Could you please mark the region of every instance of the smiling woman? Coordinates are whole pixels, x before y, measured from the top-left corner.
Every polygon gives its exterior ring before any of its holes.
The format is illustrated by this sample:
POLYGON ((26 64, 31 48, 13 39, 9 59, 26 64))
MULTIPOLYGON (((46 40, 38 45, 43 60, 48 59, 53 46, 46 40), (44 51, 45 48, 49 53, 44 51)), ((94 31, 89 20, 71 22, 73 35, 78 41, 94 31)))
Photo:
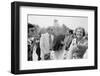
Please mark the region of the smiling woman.
POLYGON ((75 32, 76 38, 73 39, 71 48, 72 48, 74 49, 70 49, 73 50, 73 57, 72 58, 78 59, 83 58, 85 51, 87 54, 86 50, 88 49, 88 39, 85 38, 85 32, 84 28, 78 27, 80 28, 76 28, 75 32), (73 48, 73 47, 74 47, 75 48, 73 48))
POLYGON ((75 29, 75 34, 78 39, 83 38, 81 37, 85 36, 85 29, 81 27, 79 27, 75 29))

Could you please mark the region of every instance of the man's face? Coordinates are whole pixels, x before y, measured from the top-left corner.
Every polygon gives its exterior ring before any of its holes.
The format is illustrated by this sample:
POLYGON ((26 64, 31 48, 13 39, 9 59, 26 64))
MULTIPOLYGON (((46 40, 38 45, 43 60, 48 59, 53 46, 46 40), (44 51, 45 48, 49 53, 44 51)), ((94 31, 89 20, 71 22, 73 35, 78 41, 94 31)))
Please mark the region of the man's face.
POLYGON ((53 34, 53 29, 49 29, 48 32, 49 34, 53 34))

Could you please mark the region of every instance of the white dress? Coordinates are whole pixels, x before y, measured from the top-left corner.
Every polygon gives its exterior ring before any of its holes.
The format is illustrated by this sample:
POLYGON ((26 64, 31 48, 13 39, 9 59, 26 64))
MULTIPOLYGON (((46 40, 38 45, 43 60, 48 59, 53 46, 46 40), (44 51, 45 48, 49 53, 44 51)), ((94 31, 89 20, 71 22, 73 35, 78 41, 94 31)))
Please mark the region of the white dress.
POLYGON ((38 55, 36 53, 36 46, 34 46, 33 49, 33 61, 38 61, 38 55))

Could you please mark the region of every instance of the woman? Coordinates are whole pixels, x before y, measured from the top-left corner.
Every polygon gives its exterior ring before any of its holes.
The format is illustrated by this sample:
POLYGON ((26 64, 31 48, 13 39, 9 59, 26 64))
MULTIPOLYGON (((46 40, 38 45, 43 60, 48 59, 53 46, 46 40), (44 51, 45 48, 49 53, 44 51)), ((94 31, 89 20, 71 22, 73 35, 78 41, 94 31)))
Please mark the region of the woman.
POLYGON ((68 55, 69 59, 82 59, 83 57, 83 56, 88 48, 88 41, 85 37, 85 32, 84 28, 78 27, 80 28, 76 28, 75 32, 75 36, 77 36, 73 39, 69 49, 69 57, 68 55))

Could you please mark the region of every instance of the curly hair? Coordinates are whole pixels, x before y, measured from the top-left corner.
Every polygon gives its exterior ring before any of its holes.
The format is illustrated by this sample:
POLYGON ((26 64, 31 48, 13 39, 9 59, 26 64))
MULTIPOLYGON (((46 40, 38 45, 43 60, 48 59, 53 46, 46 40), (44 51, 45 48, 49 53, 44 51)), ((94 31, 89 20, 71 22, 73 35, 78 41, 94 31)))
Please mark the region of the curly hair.
POLYGON ((85 29, 81 27, 79 27, 75 29, 75 34, 76 36, 76 32, 79 28, 80 29, 83 31, 83 36, 85 36, 85 29))

